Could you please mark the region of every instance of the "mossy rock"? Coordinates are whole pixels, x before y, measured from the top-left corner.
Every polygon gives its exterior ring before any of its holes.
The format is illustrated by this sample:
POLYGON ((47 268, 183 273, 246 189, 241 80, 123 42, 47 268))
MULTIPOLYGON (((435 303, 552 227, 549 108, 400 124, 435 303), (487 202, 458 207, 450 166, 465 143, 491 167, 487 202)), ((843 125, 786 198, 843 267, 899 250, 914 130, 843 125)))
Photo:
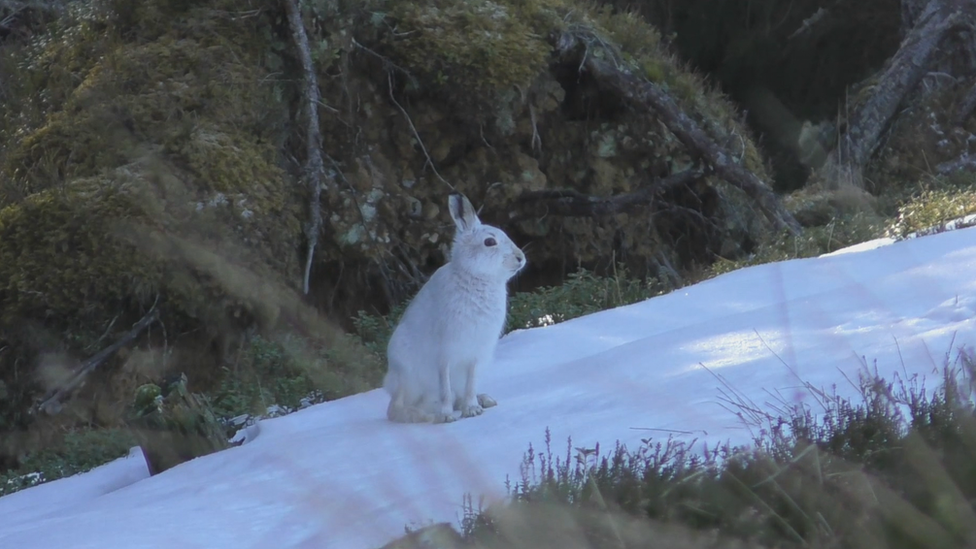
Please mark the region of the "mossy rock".
MULTIPOLYGON (((38 351, 54 348, 85 357, 129 327, 157 297, 167 333, 159 343, 179 346, 179 334, 196 333, 195 355, 210 356, 209 340, 221 339, 208 366, 216 370, 226 338, 252 326, 273 324, 277 311, 257 280, 265 280, 279 288, 294 288, 300 279, 299 252, 306 206, 303 189, 282 169, 279 145, 285 138, 289 110, 265 67, 271 38, 265 18, 237 21, 218 8, 229 4, 218 0, 193 6, 183 2, 153 1, 128 14, 96 10, 66 15, 53 32, 28 49, 19 74, 40 98, 30 108, 43 107, 44 119, 7 133, 0 162, 0 347, 9 348, 0 358, 0 375, 15 397, 0 405, 0 425, 11 407, 20 407, 37 388, 33 376, 14 377, 13 363, 32 364, 38 351), (140 14, 170 14, 166 27, 134 35, 118 25, 120 18, 140 14), (61 55, 63 62, 49 79, 44 73, 61 55)), ((194 372, 195 380, 209 377, 203 372, 194 372)), ((140 19, 139 29, 153 22, 140 19)))
POLYGON ((139 256, 133 247, 112 236, 115 231, 113 224, 130 220, 147 218, 143 203, 132 181, 116 181, 92 178, 78 180, 58 190, 53 189, 34 194, 19 204, 5 207, 0 212, 0 321, 9 324, 21 322, 25 317, 65 319, 72 318, 76 324, 103 318, 108 311, 124 308, 123 304, 138 296, 146 299, 159 289, 162 271, 160 265, 139 256))
MULTIPOLYGON (((284 105, 274 121, 273 88, 259 84, 265 74, 257 68, 243 64, 233 48, 190 38, 163 37, 159 41, 134 47, 122 45, 89 70, 83 81, 72 91, 62 110, 53 112, 43 126, 27 135, 9 154, 3 170, 15 183, 20 183, 22 196, 41 190, 60 180, 97 175, 100 170, 124 164, 136 157, 147 143, 163 146, 165 151, 186 154, 192 150, 198 156, 224 144, 232 153, 239 140, 261 150, 248 151, 259 159, 274 159, 277 152, 268 144, 283 124, 284 105), (208 142, 200 137, 208 134, 212 137, 208 142), (199 144, 211 145, 201 152, 199 144)), ((197 174, 201 181, 214 181, 227 193, 233 181, 249 181, 238 173, 216 174, 212 171, 197 174)), ((238 155, 246 170, 250 155, 238 155)), ((229 167, 226 162, 214 168, 229 167)), ((5 197, 0 193, 0 206, 5 197)))
MULTIPOLYGON (((302 236, 303 197, 278 163, 280 134, 288 115, 286 106, 275 101, 275 89, 267 82, 260 45, 268 40, 247 23, 238 24, 205 7, 167 0, 135 4, 121 0, 110 3, 114 11, 89 11, 66 18, 59 43, 36 48, 26 64, 28 75, 55 61, 52 51, 103 51, 94 62, 79 66, 70 55, 64 64, 77 79, 70 91, 54 90, 66 97, 63 105, 53 106, 44 124, 23 136, 6 156, 2 172, 9 178, 0 188, 0 258, 0 303, 4 304, 3 321, 56 318, 74 329, 89 322, 102 322, 161 292, 170 309, 185 318, 207 318, 206 309, 219 310, 222 291, 212 278, 174 264, 175 257, 165 257, 160 241, 171 235, 207 246, 222 242, 236 242, 233 260, 243 261, 260 271, 297 280, 299 242, 302 236), (169 32, 143 36, 146 42, 128 44, 118 20, 141 14, 131 24, 166 13, 174 20, 169 32), (239 36, 244 29, 253 33, 250 39, 239 36)), ((209 8, 227 4, 214 0, 209 8)))
POLYGON ((102 323, 140 303, 147 306, 158 293, 165 297, 167 309, 185 320, 219 321, 222 307, 234 304, 211 273, 198 272, 191 266, 181 264, 179 255, 170 252, 168 237, 192 238, 205 245, 209 242, 248 240, 252 244, 240 252, 255 262, 253 269, 295 275, 297 258, 281 251, 296 248, 300 230, 296 219, 291 225, 284 223, 287 210, 280 194, 271 194, 273 181, 250 180, 252 184, 271 195, 263 197, 257 193, 201 194, 199 201, 187 201, 187 193, 171 192, 179 198, 168 204, 152 181, 153 173, 128 167, 115 170, 105 176, 79 179, 56 189, 35 193, 20 203, 0 210, 0 322, 11 324, 30 318, 54 323, 68 329, 86 331, 90 323, 102 323), (261 204, 272 204, 263 210, 261 204))
POLYGON ((398 33, 387 35, 385 53, 419 79, 414 82, 422 90, 430 90, 465 106, 476 106, 514 88, 526 89, 545 71, 550 50, 546 39, 568 7, 568 2, 556 0, 529 2, 513 0, 481 0, 465 1, 425 0, 418 2, 391 2, 387 16, 398 29, 398 33))
MULTIPOLYGON (((973 141, 976 137, 976 111, 962 120, 955 120, 959 106, 976 83, 976 78, 968 81, 961 80, 951 85, 933 86, 931 90, 923 86, 906 100, 911 107, 891 121, 890 138, 884 140, 865 170, 865 186, 872 192, 884 197, 907 198, 921 188, 941 185, 940 165, 955 161, 971 153, 973 141)), ((966 169, 947 174, 951 184, 968 185, 966 169)))

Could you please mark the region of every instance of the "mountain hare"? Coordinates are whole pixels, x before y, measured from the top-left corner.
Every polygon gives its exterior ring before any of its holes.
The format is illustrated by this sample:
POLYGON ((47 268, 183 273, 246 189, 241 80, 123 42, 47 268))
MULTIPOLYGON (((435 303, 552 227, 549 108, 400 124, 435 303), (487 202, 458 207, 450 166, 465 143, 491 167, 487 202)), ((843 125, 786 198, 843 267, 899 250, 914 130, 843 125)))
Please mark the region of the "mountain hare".
POLYGON ((480 415, 485 407, 495 406, 494 399, 476 393, 475 375, 478 369, 490 364, 505 321, 507 302, 507 283, 526 263, 524 254, 502 230, 481 223, 470 201, 461 194, 452 194, 449 199, 449 211, 457 227, 448 262, 437 270, 410 303, 394 332, 387 348, 388 366, 384 387, 392 396, 386 415, 394 422, 451 422, 460 418, 480 415))

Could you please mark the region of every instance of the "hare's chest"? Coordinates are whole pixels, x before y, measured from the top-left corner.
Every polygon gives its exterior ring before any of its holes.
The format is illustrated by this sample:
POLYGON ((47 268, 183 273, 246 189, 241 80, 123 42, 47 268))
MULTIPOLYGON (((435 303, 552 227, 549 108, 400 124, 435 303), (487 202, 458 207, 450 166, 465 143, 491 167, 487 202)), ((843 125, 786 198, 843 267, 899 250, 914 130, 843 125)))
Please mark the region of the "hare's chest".
POLYGON ((483 317, 476 319, 469 316, 465 317, 458 317, 443 334, 442 347, 445 351, 442 356, 455 367, 464 367, 472 363, 485 364, 491 362, 499 339, 504 318, 500 319, 493 315, 492 317, 483 317))
POLYGON ((505 293, 484 293, 470 298, 451 300, 443 304, 441 320, 445 335, 453 339, 466 342, 474 346, 493 345, 498 340, 505 320, 507 301, 505 293))
POLYGON ((443 309, 445 322, 457 330, 468 332, 485 332, 491 334, 497 339, 505 319, 507 302, 505 294, 499 295, 485 295, 478 299, 457 300, 446 304, 443 309))

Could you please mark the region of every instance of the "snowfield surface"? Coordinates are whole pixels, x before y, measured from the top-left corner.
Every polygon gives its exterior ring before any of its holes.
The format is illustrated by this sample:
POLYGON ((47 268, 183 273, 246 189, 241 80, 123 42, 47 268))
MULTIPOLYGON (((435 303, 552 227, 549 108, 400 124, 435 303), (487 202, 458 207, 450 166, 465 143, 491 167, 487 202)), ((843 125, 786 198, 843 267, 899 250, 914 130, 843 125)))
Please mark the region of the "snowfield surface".
POLYGON ((825 257, 764 265, 738 271, 647 301, 556 325, 509 334, 500 342, 495 365, 480 373, 481 389, 500 402, 482 416, 445 425, 398 425, 385 421, 386 394, 377 390, 308 408, 288 416, 262 422, 245 445, 192 461, 150 478, 139 452, 89 473, 0 498, 0 548, 322 548, 375 549, 404 533, 404 526, 446 521, 457 524, 464 493, 503 498, 506 475, 518 479, 520 462, 529 444, 542 448, 545 428, 551 428, 554 451, 562 456, 569 435, 576 446, 611 448, 619 440, 634 449, 646 437, 749 444, 756 426, 736 416, 728 400, 750 401, 770 411, 801 403, 819 406, 804 383, 849 397, 858 393, 848 379, 856 380, 864 358, 886 377, 924 375, 930 388, 938 383, 947 351, 976 342, 976 229, 967 229, 901 242, 877 241, 825 257))

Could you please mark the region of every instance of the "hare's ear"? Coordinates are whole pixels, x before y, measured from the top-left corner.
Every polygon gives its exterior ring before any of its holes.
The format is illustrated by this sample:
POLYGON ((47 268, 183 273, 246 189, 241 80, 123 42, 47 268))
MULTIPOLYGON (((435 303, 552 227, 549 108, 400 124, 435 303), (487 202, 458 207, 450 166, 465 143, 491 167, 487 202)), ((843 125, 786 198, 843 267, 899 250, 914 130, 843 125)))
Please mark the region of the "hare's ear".
POLYGON ((480 221, 475 210, 469 200, 463 195, 459 193, 452 193, 449 198, 449 208, 450 214, 456 225, 458 232, 466 232, 471 230, 480 225, 480 221))

